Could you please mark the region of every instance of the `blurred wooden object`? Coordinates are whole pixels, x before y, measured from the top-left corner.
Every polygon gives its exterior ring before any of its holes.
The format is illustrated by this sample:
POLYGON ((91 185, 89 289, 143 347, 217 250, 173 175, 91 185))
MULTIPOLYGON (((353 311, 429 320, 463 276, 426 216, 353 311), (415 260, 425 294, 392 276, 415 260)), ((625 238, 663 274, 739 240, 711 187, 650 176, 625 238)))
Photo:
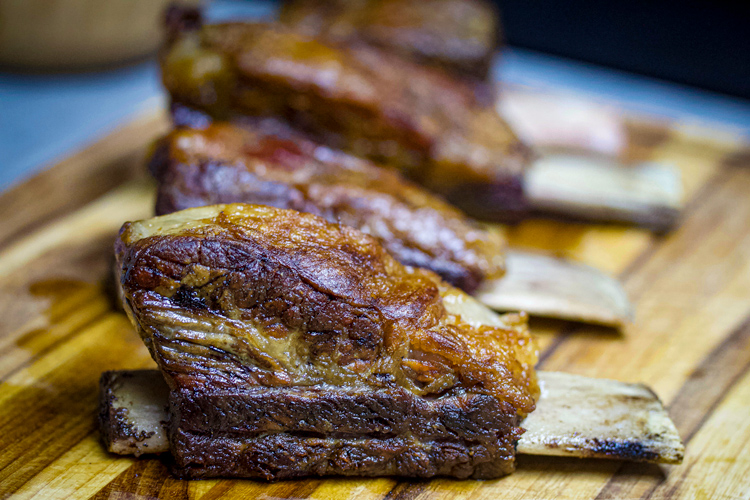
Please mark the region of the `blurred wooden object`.
MULTIPOLYGON (((146 56, 156 51, 161 43, 163 34, 163 11, 173 0, 2 0, 0 4, 0 65, 22 69, 45 70, 60 70, 88 68, 119 63, 146 56)), ((197 4, 198 0, 182 0, 197 4)))

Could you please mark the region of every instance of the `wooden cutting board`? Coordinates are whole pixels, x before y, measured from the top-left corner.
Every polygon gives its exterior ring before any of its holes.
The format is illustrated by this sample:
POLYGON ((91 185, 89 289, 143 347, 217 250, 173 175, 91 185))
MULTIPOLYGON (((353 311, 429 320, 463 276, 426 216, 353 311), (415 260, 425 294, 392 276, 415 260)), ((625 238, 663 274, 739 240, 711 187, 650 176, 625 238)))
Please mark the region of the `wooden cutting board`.
POLYGON ((682 130, 680 124, 631 123, 630 158, 671 161, 681 168, 689 202, 680 229, 663 238, 632 228, 529 221, 507 232, 515 245, 550 249, 621 276, 636 308, 636 322, 620 334, 606 329, 551 321, 531 321, 542 348, 541 368, 649 384, 662 397, 688 446, 684 465, 676 466, 627 464, 618 461, 520 457, 517 473, 496 481, 398 481, 390 479, 311 479, 270 484, 235 480, 182 481, 171 478, 161 460, 125 458, 108 455, 99 444, 95 423, 98 377, 103 370, 154 366, 125 315, 115 310, 107 292, 112 240, 123 221, 150 216, 154 190, 144 173, 142 158, 151 140, 168 128, 161 111, 138 120, 0 196, 0 428, 0 496, 59 498, 185 498, 206 500, 228 496, 240 498, 506 498, 750 498, 750 151, 731 138, 719 138, 709 129, 682 130))

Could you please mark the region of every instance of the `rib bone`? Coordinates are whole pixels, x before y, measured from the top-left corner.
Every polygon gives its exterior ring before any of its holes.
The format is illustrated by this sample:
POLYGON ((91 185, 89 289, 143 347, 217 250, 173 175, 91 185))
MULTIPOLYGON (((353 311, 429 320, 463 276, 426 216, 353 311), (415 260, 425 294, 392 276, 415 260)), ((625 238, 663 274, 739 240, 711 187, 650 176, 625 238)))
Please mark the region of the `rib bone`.
POLYGON ((101 437, 108 451, 118 454, 139 456, 144 454, 168 452, 167 424, 169 419, 167 412, 167 401, 169 390, 160 373, 156 370, 128 370, 126 371, 109 371, 102 374, 100 381, 100 411, 99 416, 101 437))
POLYGON ((538 372, 542 391, 537 407, 521 424, 526 430, 518 443, 518 453, 533 455, 554 455, 619 459, 646 462, 675 464, 682 463, 684 448, 677 431, 658 397, 644 384, 630 384, 604 379, 598 379, 558 372, 538 372))
POLYGON ((474 296, 488 307, 500 311, 525 311, 532 315, 592 323, 621 328, 632 320, 633 310, 625 292, 617 280, 594 268, 567 260, 530 252, 511 250, 506 253, 506 274, 502 279, 486 280, 474 296))
POLYGON ((637 224, 658 231, 666 231, 676 224, 682 205, 682 186, 679 172, 671 166, 654 163, 643 163, 635 165, 623 165, 611 158, 568 154, 543 155, 530 165, 525 174, 525 189, 531 207, 536 212, 559 214, 590 221, 611 221, 637 224))

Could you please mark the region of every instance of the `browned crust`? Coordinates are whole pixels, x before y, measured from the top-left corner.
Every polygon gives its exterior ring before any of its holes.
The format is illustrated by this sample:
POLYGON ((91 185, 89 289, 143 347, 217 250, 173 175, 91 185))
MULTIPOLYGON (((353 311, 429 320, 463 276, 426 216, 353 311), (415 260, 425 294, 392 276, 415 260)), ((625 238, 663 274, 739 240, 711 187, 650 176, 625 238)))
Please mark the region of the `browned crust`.
POLYGON ((401 266, 371 238, 351 228, 330 224, 313 215, 252 205, 230 205, 192 209, 138 223, 126 223, 117 244, 118 265, 125 306, 172 388, 235 388, 331 384, 335 386, 379 388, 401 386, 417 394, 433 395, 459 389, 488 394, 510 403, 522 414, 533 410, 535 349, 522 317, 494 326, 473 326, 447 311, 442 295, 466 296, 440 281, 433 273, 401 266))
MULTIPOLYGON (((200 391, 174 390, 165 405, 166 397, 149 390, 150 385, 163 383, 161 373, 154 371, 133 372, 143 377, 128 376, 131 372, 119 372, 115 374, 122 383, 117 393, 129 394, 146 406, 161 408, 158 412, 133 414, 131 422, 139 428, 170 435, 170 442, 163 440, 143 453, 173 452, 176 463, 175 473, 184 477, 252 477, 271 480, 313 475, 399 475, 418 478, 444 474, 456 477, 492 478, 513 471, 514 446, 522 454, 556 455, 677 464, 683 460, 684 446, 657 395, 644 386, 554 372, 539 372, 544 389, 538 409, 521 422, 526 430, 519 440, 518 419, 492 397, 469 393, 433 398, 418 397, 404 390, 388 389, 359 391, 330 388, 258 388, 247 390, 200 391), (168 408, 172 421, 166 424, 168 408)), ((102 421, 102 434, 110 434, 111 419, 102 421)), ((114 399, 103 396, 102 409, 112 405, 114 399)))
POLYGON ((266 433, 306 433, 336 438, 372 437, 382 439, 407 435, 426 441, 443 440, 482 441, 495 440, 500 436, 509 437, 514 443, 521 433, 517 427, 519 418, 511 412, 506 404, 486 395, 467 393, 435 398, 422 398, 402 389, 384 389, 373 391, 347 390, 331 388, 264 388, 245 390, 224 390, 207 392, 183 390, 172 391, 170 395, 171 428, 196 433, 209 433, 215 436, 241 436, 250 437, 266 433))
MULTIPOLYGON (((315 475, 335 475, 429 477, 440 475, 456 477, 493 478, 513 472, 515 465, 515 444, 522 431, 518 426, 519 417, 493 397, 468 393, 434 399, 419 397, 400 389, 355 391, 330 388, 259 388, 244 391, 232 390, 204 392, 185 390, 173 391, 160 412, 135 412, 128 420, 127 415, 120 419, 128 422, 128 428, 149 429, 148 434, 169 434, 169 441, 162 440, 150 447, 113 447, 105 441, 108 450, 123 454, 160 453, 171 452, 174 473, 185 478, 238 477, 276 480, 315 475)), ((148 389, 154 384, 163 384, 162 375, 156 370, 106 372, 100 381, 101 413, 114 413, 119 399, 126 393, 146 406, 161 407, 165 396, 148 389)), ((102 436, 121 435, 118 419, 102 418, 99 426, 102 436)))
POLYGON ((236 202, 262 204, 312 213, 333 222, 349 225, 372 235, 401 263, 430 269, 452 284, 472 293, 483 280, 502 277, 504 245, 499 233, 482 228, 450 205, 399 176, 365 160, 323 147, 266 120, 240 125, 219 122, 208 125, 200 130, 179 128, 165 137, 151 159, 151 169, 159 182, 155 212, 159 215, 197 206, 236 202))
POLYGON ((516 468, 513 454, 505 455, 506 450, 491 447, 488 443, 467 443, 447 441, 423 441, 409 437, 380 438, 328 438, 284 433, 268 434, 250 438, 230 437, 215 437, 180 432, 173 436, 173 444, 184 451, 177 456, 173 472, 180 477, 191 478, 229 477, 277 480, 313 476, 394 476, 427 478, 441 476, 460 478, 492 479, 511 473, 516 468))
POLYGON ((334 475, 430 477, 440 475, 487 478, 508 474, 514 470, 515 443, 522 431, 518 427, 518 419, 492 397, 468 394, 432 399, 422 398, 402 390, 354 391, 297 388, 279 389, 262 389, 247 391, 219 391, 206 394, 188 391, 173 392, 170 397, 171 426, 170 443, 179 475, 189 477, 249 477, 273 480, 314 475, 334 475))

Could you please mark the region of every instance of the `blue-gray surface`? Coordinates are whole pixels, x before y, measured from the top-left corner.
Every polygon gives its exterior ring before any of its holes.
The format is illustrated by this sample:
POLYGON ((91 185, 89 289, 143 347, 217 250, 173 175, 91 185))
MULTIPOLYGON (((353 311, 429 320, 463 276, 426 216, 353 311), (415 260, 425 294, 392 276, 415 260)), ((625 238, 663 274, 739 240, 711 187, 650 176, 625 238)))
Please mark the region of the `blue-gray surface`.
POLYGON ((98 73, 54 76, 0 74, 0 189, 32 173, 57 158, 93 140, 140 111, 161 93, 156 62, 150 62, 131 67, 98 73))
MULTIPOLYGON (((62 75, 24 75, 0 73, 0 191, 23 179, 73 150, 93 141, 145 109, 164 101, 155 62, 151 61, 128 67, 93 73, 62 75)), ((502 80, 523 84, 582 92, 611 100, 626 108, 676 118, 713 122, 722 127, 730 127, 750 137, 750 103, 657 81, 520 50, 507 50, 496 64, 495 75, 502 80)), ((265 16, 273 14, 273 3, 224 0, 211 3, 209 18, 222 19, 240 16, 265 16)))

